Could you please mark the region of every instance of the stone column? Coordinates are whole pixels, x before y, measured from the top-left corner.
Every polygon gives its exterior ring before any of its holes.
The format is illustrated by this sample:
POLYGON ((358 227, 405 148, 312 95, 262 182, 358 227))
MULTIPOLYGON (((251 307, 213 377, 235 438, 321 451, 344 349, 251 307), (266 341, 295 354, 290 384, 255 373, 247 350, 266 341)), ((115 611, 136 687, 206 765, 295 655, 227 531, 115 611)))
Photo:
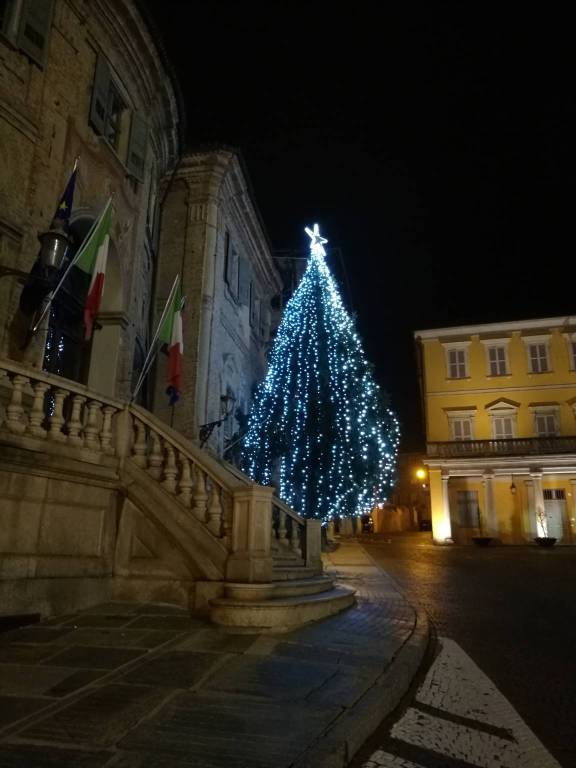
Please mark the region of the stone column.
POLYGON ((570 522, 570 531, 571 541, 574 542, 576 535, 576 478, 570 478, 571 492, 571 503, 570 508, 568 513, 570 522))
POLYGON ((448 487, 449 474, 445 474, 439 469, 430 469, 429 473, 430 481, 430 492, 432 524, 433 540, 437 543, 443 544, 452 541, 452 537, 448 487))
POLYGON ((107 312, 98 314, 97 321, 101 328, 95 329, 92 342, 90 361, 87 386, 96 392, 111 397, 116 397, 120 351, 122 347, 122 331, 128 327, 129 320, 126 314, 121 312, 107 312))
POLYGON ((321 520, 307 519, 305 529, 305 546, 306 566, 313 568, 321 568, 321 520))
POLYGON ((226 580, 231 582, 250 583, 267 583, 272 581, 272 564, 271 545, 273 488, 253 484, 234 492, 231 540, 231 553, 228 559, 226 569, 226 580))
POLYGON ((536 516, 534 494, 534 483, 532 479, 526 479, 524 482, 526 488, 527 500, 527 510, 525 510, 526 527, 526 531, 530 540, 537 536, 536 516))
POLYGON ((542 472, 531 472, 530 474, 533 480, 534 500, 534 513, 537 532, 537 537, 548 536, 547 525, 547 522, 544 527, 539 521, 539 515, 543 515, 545 509, 542 485, 542 472))
POLYGON ((494 489, 493 484, 495 475, 491 472, 484 472, 482 483, 484 487, 484 502, 483 531, 484 535, 492 536, 496 536, 498 532, 498 526, 494 498, 494 489))

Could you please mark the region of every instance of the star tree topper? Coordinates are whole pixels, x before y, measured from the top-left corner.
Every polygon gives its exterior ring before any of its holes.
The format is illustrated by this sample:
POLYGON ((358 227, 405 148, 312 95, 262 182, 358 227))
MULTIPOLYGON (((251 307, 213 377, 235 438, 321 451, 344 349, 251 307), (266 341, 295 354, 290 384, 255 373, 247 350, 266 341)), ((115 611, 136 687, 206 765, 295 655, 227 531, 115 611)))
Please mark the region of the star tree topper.
POLYGON ((311 239, 310 247, 312 256, 327 256, 323 245, 329 241, 320 235, 318 223, 315 223, 312 230, 306 226, 305 231, 311 239))

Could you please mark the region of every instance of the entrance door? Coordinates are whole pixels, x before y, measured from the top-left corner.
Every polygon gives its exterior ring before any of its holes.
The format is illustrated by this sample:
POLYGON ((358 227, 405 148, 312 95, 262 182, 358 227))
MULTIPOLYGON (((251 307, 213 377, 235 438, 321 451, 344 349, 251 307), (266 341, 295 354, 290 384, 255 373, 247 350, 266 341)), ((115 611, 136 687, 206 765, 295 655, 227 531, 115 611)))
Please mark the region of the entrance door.
POLYGON ((544 502, 547 520, 548 530, 548 536, 556 538, 558 541, 562 540, 564 533, 563 521, 565 517, 566 503, 564 489, 544 489, 544 502))

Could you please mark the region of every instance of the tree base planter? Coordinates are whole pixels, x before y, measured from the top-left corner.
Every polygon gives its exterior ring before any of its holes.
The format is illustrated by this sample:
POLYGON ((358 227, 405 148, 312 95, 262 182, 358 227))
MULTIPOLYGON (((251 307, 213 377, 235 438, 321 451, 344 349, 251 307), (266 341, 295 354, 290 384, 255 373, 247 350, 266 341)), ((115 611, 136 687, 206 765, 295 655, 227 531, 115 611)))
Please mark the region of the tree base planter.
POLYGON ((490 545, 494 541, 494 537, 484 536, 472 536, 472 540, 475 545, 481 547, 486 547, 490 545))
POLYGON ((554 546, 557 540, 556 538, 552 537, 536 537, 534 540, 538 546, 543 547, 547 547, 549 548, 554 546))

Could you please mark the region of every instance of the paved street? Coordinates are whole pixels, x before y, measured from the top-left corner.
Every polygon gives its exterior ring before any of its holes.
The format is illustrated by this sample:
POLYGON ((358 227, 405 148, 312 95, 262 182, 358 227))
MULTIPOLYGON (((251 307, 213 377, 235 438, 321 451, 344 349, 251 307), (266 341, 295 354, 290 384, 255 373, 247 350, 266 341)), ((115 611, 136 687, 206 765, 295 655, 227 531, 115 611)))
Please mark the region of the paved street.
MULTIPOLYGON (((574 768, 576 764, 576 549, 565 547, 547 551, 529 547, 479 549, 460 547, 444 548, 431 545, 429 533, 405 536, 375 536, 362 539, 368 551, 397 582, 411 599, 427 610, 441 638, 446 638, 452 654, 470 658, 485 686, 494 683, 497 698, 501 693, 564 768, 574 768)), ((374 761, 374 765, 407 766, 415 763, 399 761, 390 763, 374 761)), ((507 711, 499 725, 505 727, 506 718, 512 723, 514 715, 507 711)), ((470 763, 449 761, 437 765, 456 766, 470 763)), ((402 721, 394 726, 401 731, 411 724, 402 721)), ((505 761, 495 760, 493 765, 506 765, 505 761)), ((475 765, 491 764, 472 760, 475 765)), ((448 678, 439 684, 451 684, 448 678)))

